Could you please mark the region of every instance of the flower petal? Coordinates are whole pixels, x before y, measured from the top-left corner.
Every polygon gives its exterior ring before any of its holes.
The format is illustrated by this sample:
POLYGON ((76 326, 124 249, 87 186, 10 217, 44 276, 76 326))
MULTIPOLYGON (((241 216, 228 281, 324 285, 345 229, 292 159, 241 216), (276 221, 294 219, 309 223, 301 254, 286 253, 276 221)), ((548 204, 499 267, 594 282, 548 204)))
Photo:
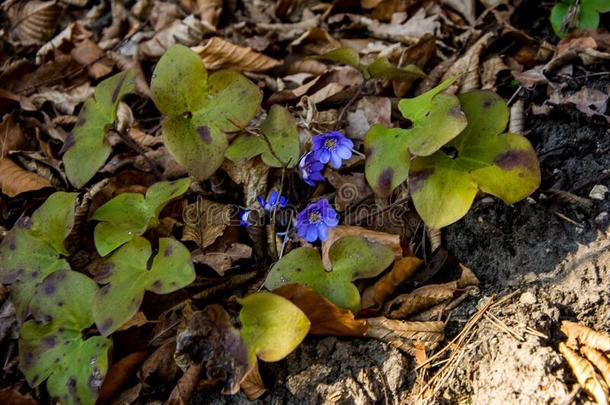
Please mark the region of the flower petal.
POLYGON ((327 240, 328 238, 328 227, 326 224, 322 223, 321 223, 316 226, 317 228, 317 232, 320 240, 323 241, 327 240))
POLYGON ((337 169, 341 167, 342 160, 341 157, 337 154, 332 152, 330 160, 330 164, 333 168, 337 169))
POLYGON ((320 162, 325 164, 328 163, 331 158, 331 152, 326 149, 321 149, 319 155, 318 159, 320 162))
POLYGON ((351 149, 343 145, 341 145, 337 148, 336 153, 336 154, 345 160, 351 158, 352 154, 352 153, 351 149))
POLYGON ((318 230, 316 226, 314 225, 309 225, 307 228, 305 239, 308 242, 315 242, 318 238, 318 230))

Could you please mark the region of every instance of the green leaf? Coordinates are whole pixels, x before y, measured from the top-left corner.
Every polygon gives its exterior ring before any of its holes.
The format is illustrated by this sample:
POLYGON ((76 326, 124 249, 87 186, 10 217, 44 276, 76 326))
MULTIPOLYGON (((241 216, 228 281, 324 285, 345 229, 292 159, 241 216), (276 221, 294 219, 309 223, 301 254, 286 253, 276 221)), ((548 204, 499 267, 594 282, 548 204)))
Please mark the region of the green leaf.
POLYGON ((399 109, 404 117, 411 121, 411 127, 407 129, 397 128, 386 128, 380 125, 374 125, 365 136, 365 149, 367 153, 367 158, 365 166, 365 174, 368 182, 377 195, 384 197, 389 196, 394 189, 407 179, 411 155, 426 156, 431 155, 452 139, 456 137, 466 125, 466 118, 460 107, 459 99, 455 96, 447 94, 440 94, 456 80, 448 79, 433 89, 415 98, 409 99, 404 99, 399 102, 399 109))
POLYGON ((228 144, 225 133, 237 131, 246 126, 256 113, 262 98, 259 88, 239 73, 227 70, 216 72, 208 78, 203 63, 197 54, 182 45, 174 45, 163 55, 154 71, 151 89, 155 104, 166 116, 163 125, 164 144, 177 161, 186 167, 193 176, 199 180, 204 180, 213 174, 222 164, 228 144))
POLYGON ((429 227, 440 228, 458 220, 466 214, 473 201, 478 189, 495 196, 510 204, 514 203, 530 195, 540 185, 540 168, 535 152, 527 139, 521 135, 508 133, 500 134, 507 125, 509 113, 506 103, 497 95, 488 91, 473 91, 460 96, 461 105, 468 119, 468 125, 460 135, 448 144, 457 151, 457 157, 451 158, 441 150, 431 156, 416 158, 411 165, 409 175, 409 187, 416 210, 429 227))
POLYGON ((388 267, 393 261, 394 255, 391 249, 386 246, 371 242, 364 238, 356 236, 348 236, 340 239, 331 246, 329 254, 332 265, 332 272, 325 271, 319 254, 315 249, 306 247, 295 249, 281 259, 272 267, 265 283, 266 287, 271 290, 286 284, 297 283, 309 287, 340 307, 349 309, 356 314, 360 308, 360 293, 352 281, 357 279, 375 277, 388 267))
POLYGON ((154 70, 151 85, 152 97, 157 107, 164 115, 173 116, 195 111, 200 109, 206 93, 207 72, 200 57, 188 48, 178 44, 169 48, 157 64, 154 70))
POLYGON ((70 232, 74 222, 74 213, 77 193, 56 192, 49 197, 46 202, 34 212, 31 219, 26 217, 20 219, 2 242, 0 246, 0 282, 7 284, 13 284, 11 296, 16 309, 18 319, 24 319, 28 314, 28 305, 37 285, 48 275, 56 271, 70 268, 67 261, 59 256, 68 254, 63 242, 70 232))
POLYGON ((290 301, 278 295, 267 292, 261 292, 252 294, 237 301, 242 305, 239 317, 242 325, 241 335, 248 352, 248 364, 255 365, 256 357, 267 362, 273 362, 281 360, 293 351, 302 341, 308 333, 310 326, 310 321, 302 311, 290 301))
POLYGON ((139 308, 145 292, 149 291, 159 294, 166 294, 181 289, 194 281, 195 273, 188 249, 181 243, 173 239, 165 238, 160 238, 158 252, 152 261, 152 265, 148 268, 151 256, 151 247, 149 242, 144 238, 137 236, 110 256, 102 266, 95 280, 105 285, 96 293, 93 303, 93 317, 101 334, 106 336, 114 332, 133 317, 139 308))
POLYGON ((115 75, 103 81, 96 87, 94 96, 86 101, 80 113, 79 118, 72 132, 64 145, 65 152, 63 158, 66 174, 71 184, 79 188, 88 182, 105 162, 111 152, 112 148, 106 140, 105 135, 110 125, 114 123, 116 116, 116 111, 121 100, 128 94, 135 90, 135 71, 131 69, 115 75))
POLYGON ((421 78, 426 76, 418 66, 410 64, 402 68, 400 68, 390 63, 388 59, 384 57, 377 59, 368 66, 368 71, 373 78, 382 78, 401 81, 408 81, 417 78, 421 78))
POLYGON ((557 3, 551 11, 550 20, 552 27, 558 37, 562 38, 569 33, 564 30, 571 27, 565 27, 566 20, 570 18, 570 13, 578 12, 578 20, 576 25, 576 29, 595 29, 599 27, 600 18, 599 14, 602 13, 610 12, 610 2, 607 0, 582 0, 576 10, 573 9, 575 2, 574 0, 564 0, 557 3))
POLYGON ((288 110, 278 105, 273 105, 271 108, 267 117, 261 126, 261 131, 267 140, 254 135, 244 134, 238 137, 227 150, 226 157, 233 161, 237 161, 251 158, 262 153, 262 159, 265 164, 272 167, 285 167, 292 168, 297 164, 300 154, 300 147, 296 122, 288 110), (273 152, 269 148, 269 143, 273 149, 273 152))
POLYGON ((191 183, 189 177, 174 181, 167 181, 155 183, 147 190, 146 197, 138 193, 122 193, 97 209, 92 218, 101 222, 96 227, 94 233, 94 241, 99 254, 104 256, 136 236, 142 235, 148 228, 158 226, 158 216, 163 208, 173 199, 179 197, 187 191, 191 183))
POLYGON ((108 367, 108 351, 111 343, 109 339, 99 336, 83 340, 83 331, 93 323, 91 308, 92 299, 98 289, 94 281, 82 274, 69 270, 61 270, 50 275, 38 286, 30 306, 34 320, 28 321, 21 327, 19 345, 19 365, 30 386, 35 387, 47 379, 47 387, 51 396, 63 404, 94 404, 108 367))

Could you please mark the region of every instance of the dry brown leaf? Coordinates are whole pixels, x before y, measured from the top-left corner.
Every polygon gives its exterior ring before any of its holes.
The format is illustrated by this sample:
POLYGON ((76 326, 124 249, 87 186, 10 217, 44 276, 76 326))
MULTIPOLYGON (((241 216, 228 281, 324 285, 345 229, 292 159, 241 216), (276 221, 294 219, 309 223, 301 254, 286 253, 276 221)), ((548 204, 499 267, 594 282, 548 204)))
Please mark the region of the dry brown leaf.
POLYGON ((0 158, 0 186, 2 193, 10 197, 14 197, 22 193, 38 190, 52 186, 50 182, 41 176, 25 170, 16 164, 11 160, 7 158, 0 158))
POLYGON ((364 238, 370 242, 381 244, 391 248, 397 258, 402 257, 402 248, 400 244, 400 236, 381 232, 373 231, 362 227, 356 226, 340 225, 329 230, 328 239, 322 243, 322 261, 325 269, 330 270, 332 267, 329 256, 330 247, 339 239, 346 236, 359 236, 364 238))
POLYGON ((249 400, 253 401, 257 399, 263 395, 267 390, 265 386, 259 371, 258 363, 256 363, 247 373, 239 386, 249 400))
POLYGON ((142 311, 138 311, 132 318, 120 327, 117 331, 127 330, 128 329, 132 327, 137 327, 142 326, 150 322, 142 311))
POLYGON ((83 102, 94 94, 94 89, 88 81, 82 84, 74 87, 69 90, 60 90, 45 88, 30 97, 30 101, 40 110, 45 102, 51 102, 59 112, 70 115, 74 113, 77 106, 83 103, 83 102))
POLYGON ((145 132, 137 127, 132 127, 134 128, 129 128, 128 133, 129 137, 141 147, 146 149, 163 144, 162 137, 150 135, 145 132))
POLYGON ((596 372, 590 362, 582 357, 562 342, 559 345, 559 350, 562 354, 570 366, 578 382, 586 393, 596 400, 599 405, 608 405, 608 386, 596 372))
POLYGON ((395 291, 398 286, 409 278, 419 267, 424 262, 416 257, 405 257, 395 261, 392 269, 364 291, 362 298, 362 308, 376 307, 384 304, 389 296, 395 291))
POLYGON ((349 87, 344 85, 337 83, 332 82, 327 84, 323 87, 314 93, 309 96, 309 98, 314 104, 318 104, 326 101, 331 102, 331 99, 339 94, 349 87))
POLYGON ((77 62, 84 66, 87 66, 87 70, 90 76, 95 79, 98 79, 109 74, 113 69, 113 61, 105 57, 105 53, 98 47, 96 43, 89 39, 86 39, 76 44, 70 54, 77 62))
POLYGON ((37 65, 42 64, 44 60, 46 60, 48 55, 61 48, 67 43, 72 43, 86 39, 91 37, 92 33, 86 29, 84 25, 81 22, 77 21, 71 23, 51 40, 41 46, 37 51, 35 59, 37 65))
POLYGON ((223 162, 222 168, 229 176, 236 183, 244 186, 244 202, 246 207, 253 207, 256 202, 257 196, 265 194, 267 189, 267 179, 269 171, 269 167, 263 163, 260 158, 254 158, 242 163, 237 164, 227 159, 223 162))
POLYGON ((25 142, 25 137, 20 125, 14 121, 12 114, 6 114, 0 124, 0 157, 6 157, 9 151, 18 150, 25 142))
POLYGON ((470 286, 479 286, 479 280, 475 274, 467 267, 461 263, 458 264, 461 270, 461 274, 459 279, 457 281, 457 288, 461 289, 470 286))
POLYGON ((324 297, 312 290, 304 286, 297 284, 289 284, 274 290, 273 293, 282 296, 291 301, 304 312, 311 322, 311 327, 308 333, 314 335, 349 337, 365 337, 367 329, 367 323, 363 320, 356 320, 352 312, 338 307, 324 297))
POLYGON ((457 297, 450 301, 446 301, 436 305, 428 309, 409 317, 408 320, 413 321, 427 321, 440 320, 442 316, 446 315, 451 311, 456 308, 466 299, 471 296, 476 296, 481 292, 477 286, 469 286, 464 288, 462 292, 457 297))
POLYGON ((186 405, 190 404, 193 393, 198 384, 203 369, 202 365, 196 364, 192 364, 181 377, 172 391, 169 397, 164 403, 164 405, 186 405))
POLYGON ((156 381, 173 382, 178 374, 179 369, 173 357, 176 349, 176 341, 172 338, 167 341, 157 348, 144 362, 138 372, 138 375, 141 381, 150 383, 156 381))
POLYGON ((135 374, 142 363, 149 355, 149 351, 139 351, 127 355, 117 362, 111 365, 101 387, 97 401, 101 404, 108 403, 114 396, 118 394, 130 377, 135 374))
POLYGON ((62 10, 56 1, 47 1, 31 0, 15 4, 9 8, 8 13, 12 28, 12 32, 23 45, 32 45, 41 44, 48 40, 52 35, 59 20, 59 16, 62 10))
POLYGON ((383 317, 365 318, 367 325, 367 336, 389 344, 394 347, 412 355, 417 355, 419 344, 423 343, 426 348, 432 348, 439 342, 444 339, 444 323, 439 321, 419 322, 392 320, 383 317))
POLYGON ((607 92, 603 92, 599 90, 591 88, 582 88, 578 91, 572 94, 566 95, 559 89, 559 86, 549 86, 548 90, 550 91, 548 102, 556 105, 573 104, 576 109, 577 109, 588 117, 599 115, 604 117, 610 124, 610 116, 605 114, 610 96, 607 92))
POLYGON ((251 258, 252 256, 252 248, 247 245, 239 243, 232 243, 226 251, 214 252, 209 252, 202 254, 193 254, 193 261, 197 263, 204 264, 210 267, 221 276, 224 276, 225 272, 231 268, 236 261, 251 258))
POLYGON ((588 327, 569 321, 562 321, 561 330, 568 338, 568 344, 577 346, 578 344, 582 345, 586 345, 605 352, 610 352, 610 336, 606 334, 598 332, 588 327))
POLYGON ((281 62, 265 55, 254 51, 250 48, 241 47, 219 37, 212 37, 205 45, 192 48, 201 58, 207 70, 216 70, 226 68, 238 70, 242 71, 257 72, 265 71, 281 65, 281 62))
POLYGON ((475 0, 442 0, 442 3, 449 6, 461 14, 471 26, 474 24, 476 15, 475 14, 475 0))
POLYGON ((278 41, 292 41, 308 30, 318 26, 320 21, 320 17, 316 15, 306 18, 305 13, 302 20, 296 23, 291 23, 287 24, 281 23, 260 23, 256 25, 256 29, 264 32, 277 34, 278 38, 278 41))
POLYGON ((184 229, 182 239, 193 241, 198 244, 199 248, 203 249, 213 244, 220 235, 222 235, 225 229, 229 225, 231 218, 231 205, 218 203, 201 198, 199 198, 196 202, 187 206, 183 214, 184 229))
POLYGON ((365 135, 369 130, 372 125, 378 123, 388 127, 391 126, 391 102, 389 98, 385 97, 370 97, 366 96, 359 99, 355 111, 347 113, 347 126, 346 133, 351 139, 364 140, 365 135))
MULTIPOLYGON (((335 206, 338 211, 344 211, 348 208, 359 203, 372 195, 372 191, 368 185, 363 173, 355 173, 345 176, 340 174, 336 171, 329 171, 326 175, 327 180, 336 188, 335 202, 335 206)), ((350 215, 349 211, 346 215, 350 215)))
POLYGON ((499 74, 503 71, 509 70, 509 68, 504 62, 503 58, 499 54, 486 60, 483 64, 483 72, 481 77, 481 81, 482 89, 492 90, 496 90, 496 82, 499 74))
POLYGON ((460 93, 472 90, 479 88, 479 84, 480 80, 479 75, 479 67, 481 54, 492 41, 495 37, 494 32, 487 32, 476 41, 465 54, 456 61, 446 72, 443 76, 442 81, 452 77, 460 77, 456 82, 459 85, 460 93))
POLYGON ((153 38, 147 41, 142 42, 139 47, 139 52, 143 57, 151 59, 159 59, 168 48, 177 43, 187 46, 196 46, 201 40, 205 32, 208 31, 202 23, 193 14, 182 20, 176 20, 169 26, 157 32, 153 38))
POLYGON ((18 387, 10 387, 3 389, 0 393, 0 403, 10 405, 39 405, 39 402, 32 398, 29 394, 27 395, 21 394, 18 387))
POLYGON ((325 30, 319 27, 315 27, 302 34, 301 36, 290 43, 287 48, 288 52, 293 53, 293 49, 297 47, 302 47, 302 53, 318 55, 325 53, 337 48, 341 47, 341 42, 337 40, 325 30))
POLYGON ((580 348, 581 351, 586 357, 599 371, 603 377, 607 385, 610 385, 610 360, 600 351, 595 349, 588 346, 584 346, 580 348))
POLYGON ((421 287, 409 293, 400 295, 386 304, 385 311, 388 317, 394 319, 403 318, 434 306, 445 301, 452 299, 457 289, 457 281, 441 284, 432 284, 421 287))
MULTIPOLYGON (((399 61, 398 66, 403 67, 409 64, 414 64, 423 70, 430 60, 435 56, 437 51, 436 38, 433 34, 424 34, 417 43, 411 46, 402 52, 399 61)), ((392 83, 394 94, 398 97, 404 97, 414 84, 420 78, 413 78, 406 81, 393 81, 392 83)))

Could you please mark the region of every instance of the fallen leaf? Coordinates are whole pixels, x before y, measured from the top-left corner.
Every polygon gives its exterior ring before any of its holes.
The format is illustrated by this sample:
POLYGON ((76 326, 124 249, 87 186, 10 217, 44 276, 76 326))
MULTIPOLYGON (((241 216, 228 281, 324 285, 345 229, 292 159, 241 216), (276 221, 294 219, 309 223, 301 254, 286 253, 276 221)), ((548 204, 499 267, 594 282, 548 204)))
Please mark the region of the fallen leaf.
POLYGON ((457 281, 441 284, 432 284, 421 287, 409 293, 400 295, 386 304, 385 311, 388 317, 393 319, 404 318, 423 310, 445 301, 452 299, 457 289, 457 281))
POLYGON ((610 336, 606 334, 596 331, 588 327, 569 321, 562 321, 561 330, 568 338, 568 344, 578 346, 577 344, 586 345, 605 352, 610 352, 610 336))
POLYGON ((193 256, 193 262, 208 265, 221 276, 224 276, 225 272, 231 268, 236 261, 251 258, 252 256, 252 248, 247 245, 239 243, 232 243, 226 251, 214 252, 210 252, 193 256))
POLYGON ((186 405, 190 404, 193 393, 199 382, 200 376, 203 370, 202 366, 198 364, 192 364, 179 380, 170 394, 169 398, 165 401, 164 405, 186 405))
POLYGON ((348 337, 363 337, 366 335, 367 325, 364 320, 356 320, 352 312, 338 307, 327 299, 311 289, 299 284, 289 284, 273 290, 273 293, 284 297, 292 302, 303 311, 312 324, 308 334, 314 335, 348 337))
POLYGON ((0 125, 0 157, 6 157, 9 151, 18 150, 25 142, 25 137, 20 125, 14 121, 12 114, 5 114, 0 125))
POLYGON ((232 213, 232 209, 231 205, 218 203, 208 200, 199 197, 196 202, 187 206, 183 214, 184 229, 182 239, 193 241, 202 249, 212 245, 217 238, 222 235, 225 229, 230 223, 232 213))
POLYGON ((134 375, 144 360, 148 357, 149 353, 148 351, 137 351, 139 352, 134 352, 124 357, 110 367, 108 371, 107 376, 104 380, 97 399, 97 403, 102 404, 108 403, 111 399, 117 395, 132 375, 134 375))
POLYGON ((603 377, 607 385, 610 384, 610 359, 606 356, 600 351, 593 348, 586 346, 579 348, 585 356, 599 371, 603 377))
POLYGON ((475 14, 475 0, 442 0, 442 3, 449 6, 460 13, 466 20, 470 25, 474 25, 476 15, 475 14))
POLYGON ((395 291, 397 287, 410 277, 419 267, 424 262, 416 257, 405 257, 395 261, 393 268, 389 272, 385 274, 371 286, 366 289, 363 294, 362 304, 362 308, 366 308, 380 306, 384 304, 389 296, 395 291))
POLYGON ((205 32, 207 31, 205 27, 193 14, 181 20, 176 20, 169 26, 157 32, 153 38, 147 41, 140 43, 139 47, 139 51, 143 57, 150 59, 159 59, 172 45, 179 44, 187 46, 196 46, 201 40, 205 32))
POLYGON ((77 106, 81 104, 94 94, 95 89, 88 81, 69 90, 60 90, 45 88, 29 97, 30 101, 39 109, 42 109, 43 104, 46 102, 51 102, 59 112, 69 115, 74 113, 77 106))
POLYGON ((4 404, 17 405, 37 405, 40 403, 32 398, 29 394, 25 395, 21 393, 17 387, 11 387, 3 389, 0 393, 0 403, 4 404))
POLYGON ((31 0, 26 2, 22 2, 9 8, 8 15, 12 28, 12 32, 21 43, 23 45, 31 45, 42 44, 51 37, 59 20, 59 16, 62 10, 56 1, 47 1, 31 0))
POLYGON ((588 117, 592 117, 596 115, 602 115, 610 124, 610 116, 605 114, 610 96, 607 92, 603 92, 599 90, 591 88, 582 88, 578 91, 572 94, 566 95, 556 86, 549 86, 549 95, 548 102, 557 105, 561 105, 570 104, 580 111, 588 117))
POLYGON ((201 311, 194 312, 188 321, 187 328, 179 334, 177 338, 176 351, 177 355, 186 355, 191 363, 191 367, 203 365, 206 374, 209 379, 213 379, 218 376, 225 376, 225 386, 222 392, 234 394, 239 390, 239 386, 248 368, 248 361, 246 347, 239 331, 234 327, 228 314, 221 306, 216 304, 207 306, 201 311))
POLYGON ((89 74, 93 79, 98 79, 107 75, 112 72, 113 66, 113 61, 105 57, 105 53, 98 47, 96 43, 89 39, 85 39, 77 44, 71 51, 71 55, 77 62, 86 67, 89 74))
POLYGON ((212 37, 205 45, 192 48, 202 59, 207 70, 216 70, 226 68, 240 71, 259 72, 268 70, 281 65, 281 62, 265 55, 254 51, 251 48, 241 47, 219 37, 212 37))
MULTIPOLYGON (((372 196, 373 192, 366 181, 363 173, 355 173, 345 176, 342 175, 335 171, 328 171, 325 175, 327 179, 336 189, 335 202, 335 206, 338 211, 344 211, 350 207, 355 205, 372 196)), ((353 215, 350 211, 345 215, 349 216, 353 215)))
POLYGON ((494 33, 488 32, 483 35, 470 47, 466 53, 452 64, 442 77, 443 81, 454 77, 458 77, 456 83, 461 91, 457 93, 461 93, 480 88, 479 83, 480 79, 479 74, 479 67, 481 54, 492 41, 495 37, 494 33))
POLYGON ((0 188, 4 194, 10 197, 14 197, 18 195, 26 192, 39 190, 45 188, 52 187, 51 183, 44 178, 34 173, 27 171, 13 162, 13 161, 7 158, 0 158, 0 188))
POLYGON ((72 43, 89 38, 92 34, 85 27, 81 22, 77 21, 71 23, 52 39, 41 46, 36 53, 35 61, 37 65, 41 65, 47 58, 47 56, 51 54, 58 49, 61 49, 66 43, 72 43))
POLYGON ((384 245, 389 247, 394 253, 397 258, 402 257, 402 248, 400 244, 400 236, 381 232, 372 231, 363 227, 355 226, 340 225, 329 230, 328 239, 322 243, 321 249, 322 251, 322 263, 327 271, 331 269, 332 267, 329 255, 330 249, 335 242, 340 239, 347 236, 360 236, 370 242, 384 245))
POLYGON ((431 349, 439 342, 444 339, 444 323, 439 321, 420 322, 414 321, 408 321, 392 320, 382 317, 364 319, 367 321, 367 336, 389 344, 394 347, 412 355, 417 355, 419 350, 419 343, 423 343, 424 347, 431 349))
POLYGON ((559 345, 559 350, 568 363, 574 374, 578 382, 585 392, 599 404, 608 404, 608 387, 601 377, 596 372, 590 362, 582 357, 573 350, 568 347, 565 343, 561 342, 559 345))
POLYGON ((244 203, 246 207, 254 207, 257 196, 264 195, 267 190, 269 167, 263 163, 261 159, 258 157, 238 164, 226 159, 221 167, 235 183, 243 186, 244 192, 244 203))
POLYGON ((241 390, 242 390, 248 399, 248 400, 253 401, 261 397, 267 390, 260 374, 258 364, 255 364, 248 372, 245 376, 240 385, 241 390))
POLYGON ((178 366, 174 360, 174 354, 176 350, 176 341, 173 337, 160 346, 149 356, 145 360, 137 374, 141 380, 141 381, 149 383, 160 380, 169 383, 175 381, 177 375, 179 370, 178 366))
POLYGON ((391 126, 391 103, 389 98, 385 97, 373 97, 365 96, 360 99, 356 105, 355 111, 348 113, 347 118, 348 127, 347 125, 346 133, 351 139, 364 140, 364 136, 373 124, 378 123, 388 127, 391 126))

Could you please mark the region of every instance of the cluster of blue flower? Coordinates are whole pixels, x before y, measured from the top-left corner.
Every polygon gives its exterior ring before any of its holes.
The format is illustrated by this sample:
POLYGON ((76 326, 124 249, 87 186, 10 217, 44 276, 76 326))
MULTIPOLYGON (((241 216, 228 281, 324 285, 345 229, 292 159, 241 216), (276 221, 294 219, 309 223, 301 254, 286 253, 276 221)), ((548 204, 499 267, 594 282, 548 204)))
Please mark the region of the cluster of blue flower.
MULTIPOLYGON (((312 140, 313 148, 302 157, 299 163, 300 176, 308 185, 313 186, 324 179, 322 171, 327 163, 336 169, 340 168, 343 161, 352 157, 353 142, 338 131, 333 131, 316 136, 312 140)), ((339 218, 337 213, 330 205, 327 199, 320 199, 307 205, 305 209, 297 214, 295 227, 298 235, 308 242, 325 241, 328 237, 328 230, 338 225, 339 218)), ((267 200, 259 196, 257 200, 264 210, 271 213, 277 208, 284 208, 288 202, 286 197, 279 195, 278 191, 273 191, 267 200)), ((249 226, 248 218, 251 210, 245 210, 240 213, 241 226, 249 226)))

